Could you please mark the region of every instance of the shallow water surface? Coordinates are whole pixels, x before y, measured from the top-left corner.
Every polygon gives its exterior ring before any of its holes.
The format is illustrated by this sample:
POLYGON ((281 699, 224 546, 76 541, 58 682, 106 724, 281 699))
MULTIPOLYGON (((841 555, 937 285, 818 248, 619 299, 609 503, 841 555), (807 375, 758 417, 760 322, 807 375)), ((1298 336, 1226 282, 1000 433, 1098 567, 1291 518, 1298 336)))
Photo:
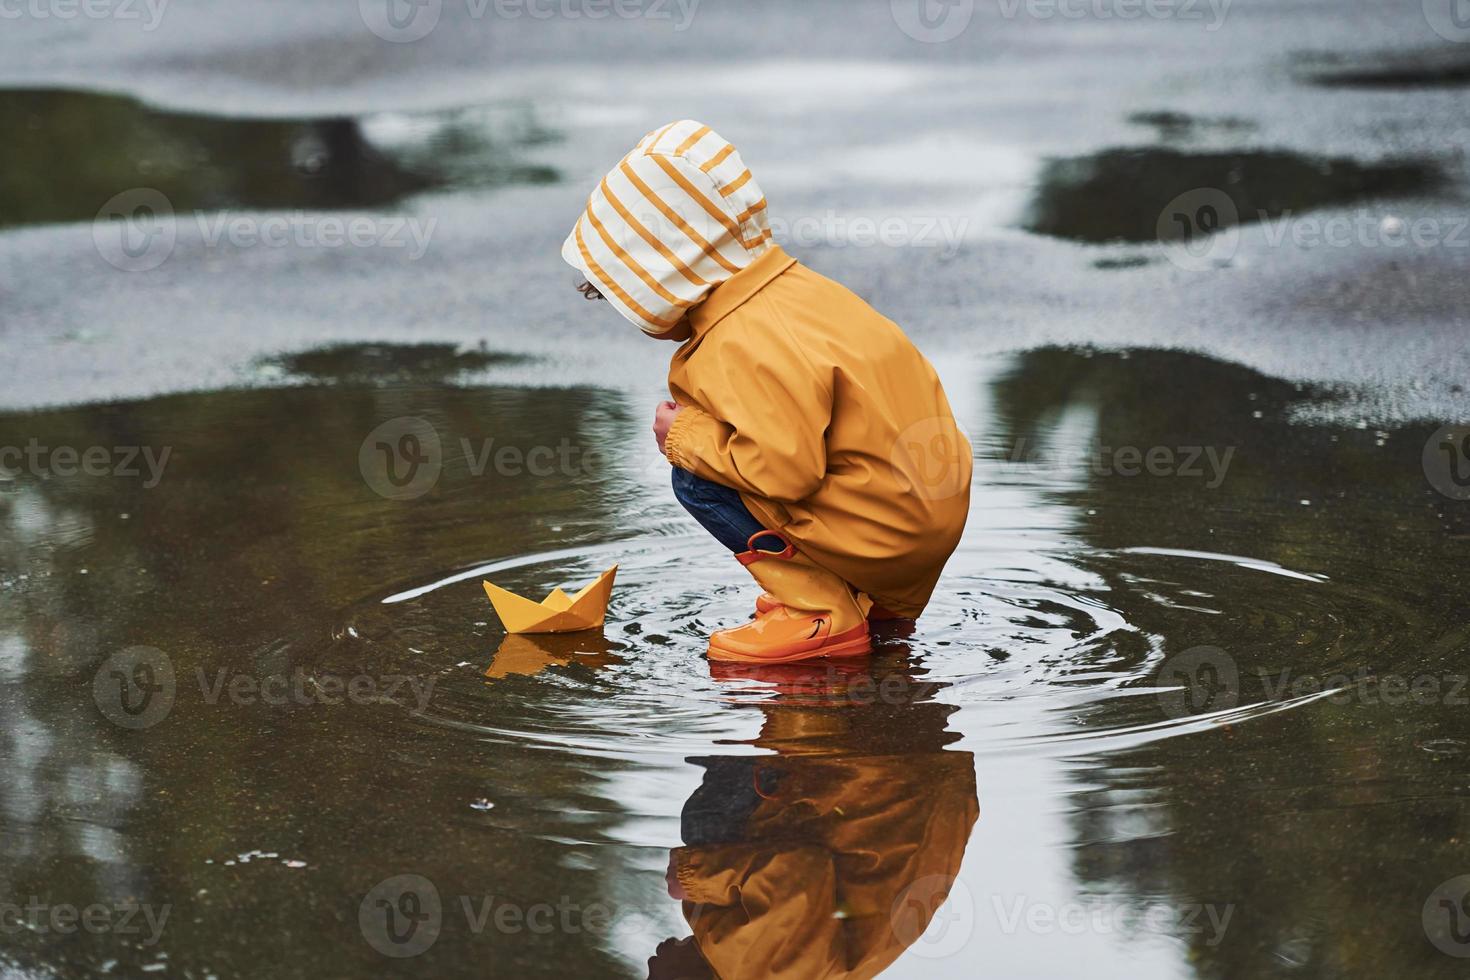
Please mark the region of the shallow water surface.
MULTIPOLYGON (((0 176, 0 226, 91 220, 122 191, 156 191, 175 212, 229 209, 315 210, 387 207, 419 192, 452 184, 478 186, 556 181, 556 170, 521 160, 523 150, 554 138, 524 106, 506 105, 425 112, 276 118, 235 118, 170 111, 119 95, 57 89, 0 91, 0 128, 7 133, 7 166, 0 176)), ((119 204, 130 209, 135 201, 126 197, 119 204)))
MULTIPOLYGON (((1442 172, 1432 161, 1406 160, 1366 163, 1344 158, 1313 158, 1287 151, 1186 152, 1164 147, 1114 148, 1083 157, 1049 160, 1042 170, 1024 224, 1027 230, 1089 243, 1175 241, 1291 214, 1363 200, 1403 198, 1436 190, 1444 181, 1442 172), (1210 218, 1190 213, 1197 199, 1228 211, 1210 218), (1182 204, 1189 222, 1181 231, 1174 223, 1182 204)), ((1155 114, 1134 118, 1157 127, 1164 136, 1190 131, 1194 122, 1184 117, 1155 114)))
POLYGON ((928 613, 912 630, 884 629, 871 658, 779 668, 727 668, 704 659, 704 636, 747 615, 757 590, 673 503, 640 400, 618 390, 457 387, 455 353, 372 351, 307 356, 335 384, 189 395, 0 417, 0 446, 103 447, 109 475, 67 475, 54 453, 0 481, 0 751, 5 769, 0 874, 6 893, 77 905, 134 903, 169 913, 157 936, 23 930, 7 938, 0 960, 31 975, 300 976, 836 976, 1057 976, 1084 960, 1095 977, 1455 976, 1458 962, 1432 946, 1435 887, 1465 871, 1464 815, 1470 780, 1463 683, 1466 511, 1427 482, 1422 457, 1431 427, 1375 430, 1298 422, 1329 396, 1206 358, 1174 353, 1041 350, 979 365, 951 362, 945 380, 977 452, 971 524, 928 613), (533 596, 586 581, 616 562, 620 573, 604 630, 557 637, 506 637, 484 596, 482 578, 533 596), (350 367, 363 357, 416 367, 370 387, 350 367), (122 472, 126 447, 147 447, 157 467, 122 472))

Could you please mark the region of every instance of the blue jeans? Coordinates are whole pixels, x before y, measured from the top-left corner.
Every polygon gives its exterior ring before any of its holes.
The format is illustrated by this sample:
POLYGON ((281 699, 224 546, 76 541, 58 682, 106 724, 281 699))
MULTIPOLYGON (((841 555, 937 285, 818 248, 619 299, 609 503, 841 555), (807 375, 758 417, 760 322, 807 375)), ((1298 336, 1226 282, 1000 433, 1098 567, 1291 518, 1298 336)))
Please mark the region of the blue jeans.
MULTIPOLYGON (((750 550, 750 537, 767 530, 746 508, 738 491, 703 479, 675 466, 672 470, 672 484, 675 497, 696 520, 725 547, 738 554, 750 550)), ((784 543, 776 546, 776 551, 784 547, 784 543)))

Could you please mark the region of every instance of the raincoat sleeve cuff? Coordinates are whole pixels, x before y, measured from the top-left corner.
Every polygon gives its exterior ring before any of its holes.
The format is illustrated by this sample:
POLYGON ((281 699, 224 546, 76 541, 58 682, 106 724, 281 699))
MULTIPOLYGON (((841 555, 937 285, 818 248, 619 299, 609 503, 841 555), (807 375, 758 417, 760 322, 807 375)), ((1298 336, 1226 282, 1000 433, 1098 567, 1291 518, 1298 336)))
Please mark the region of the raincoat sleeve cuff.
POLYGON ((746 845, 718 845, 710 847, 681 847, 673 851, 676 878, 684 893, 684 899, 701 905, 729 907, 738 903, 742 887, 751 875, 751 869, 764 854, 746 845))
POLYGON ((699 430, 712 421, 711 417, 701 410, 691 406, 683 406, 677 413, 665 439, 664 451, 667 458, 672 465, 691 472, 695 471, 697 459, 694 453, 699 441, 699 430))

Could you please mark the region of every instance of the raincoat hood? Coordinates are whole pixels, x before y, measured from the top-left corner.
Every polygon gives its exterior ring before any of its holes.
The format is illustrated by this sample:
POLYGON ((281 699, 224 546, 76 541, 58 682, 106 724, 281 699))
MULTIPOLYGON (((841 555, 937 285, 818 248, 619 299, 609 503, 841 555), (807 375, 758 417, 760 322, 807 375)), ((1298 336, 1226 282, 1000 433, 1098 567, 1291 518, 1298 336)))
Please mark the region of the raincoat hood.
POLYGON ((683 119, 650 132, 599 184, 563 246, 562 255, 628 320, 653 337, 687 334, 686 313, 718 285, 740 272, 772 246, 764 195, 732 144, 699 122, 683 119))

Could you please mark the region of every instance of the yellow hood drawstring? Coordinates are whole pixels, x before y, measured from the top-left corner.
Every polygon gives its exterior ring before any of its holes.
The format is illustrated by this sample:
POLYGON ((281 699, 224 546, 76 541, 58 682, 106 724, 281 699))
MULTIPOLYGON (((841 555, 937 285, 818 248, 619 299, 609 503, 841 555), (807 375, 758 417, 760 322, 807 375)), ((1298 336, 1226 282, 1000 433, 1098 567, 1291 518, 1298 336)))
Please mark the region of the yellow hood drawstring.
POLYGON ((649 133, 597 186, 561 253, 627 319, 652 336, 667 335, 679 330, 687 311, 716 286, 743 269, 769 248, 771 239, 764 195, 732 144, 699 122, 684 119, 649 133))

